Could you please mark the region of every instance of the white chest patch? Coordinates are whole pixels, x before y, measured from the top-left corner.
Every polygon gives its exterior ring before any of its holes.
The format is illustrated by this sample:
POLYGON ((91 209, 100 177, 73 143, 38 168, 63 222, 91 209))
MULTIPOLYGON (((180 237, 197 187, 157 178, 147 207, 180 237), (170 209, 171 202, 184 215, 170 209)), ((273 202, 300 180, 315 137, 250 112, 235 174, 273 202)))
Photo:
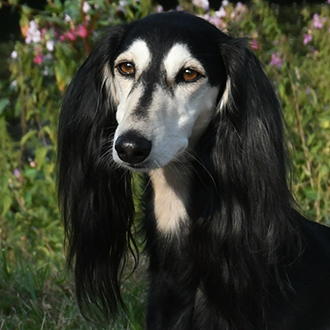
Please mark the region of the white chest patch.
POLYGON ((184 176, 175 175, 175 169, 165 168, 161 169, 153 170, 149 172, 154 191, 154 207, 158 230, 165 234, 169 234, 174 233, 178 230, 180 223, 186 221, 188 217, 186 207, 188 200, 188 189, 187 185, 189 181, 190 174, 188 173, 184 176))

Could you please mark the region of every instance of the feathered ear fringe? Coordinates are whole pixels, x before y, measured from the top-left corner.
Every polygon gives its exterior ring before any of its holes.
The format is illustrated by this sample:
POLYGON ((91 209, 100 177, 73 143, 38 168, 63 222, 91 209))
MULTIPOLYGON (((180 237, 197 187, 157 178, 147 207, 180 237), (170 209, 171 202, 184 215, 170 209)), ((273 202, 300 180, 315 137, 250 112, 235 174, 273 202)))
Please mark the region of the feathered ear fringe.
POLYGON ((133 250, 136 245, 133 240, 131 228, 133 226, 134 210, 131 188, 131 174, 115 165, 111 155, 112 141, 117 125, 115 115, 115 107, 109 88, 109 83, 104 81, 108 78, 104 76, 105 68, 110 65, 111 57, 120 41, 123 31, 123 27, 116 27, 109 36, 98 45, 85 62, 71 82, 65 94, 60 117, 58 139, 58 180, 59 202, 63 214, 68 252, 68 263, 74 269, 77 299, 83 314, 88 317, 96 313, 91 313, 91 306, 96 305, 107 318, 116 314, 118 303, 123 304, 120 292, 121 276, 125 263, 126 253, 130 251, 137 257, 133 250))
MULTIPOLYGON (((293 214, 292 211, 294 203, 288 184, 289 159, 285 142, 282 112, 277 97, 256 56, 250 52, 246 46, 246 39, 233 39, 220 47, 228 76, 227 87, 227 98, 224 102, 219 112, 219 123, 218 127, 219 147, 224 148, 223 144, 226 139, 233 144, 227 144, 226 163, 226 170, 223 165, 219 167, 224 171, 225 177, 230 180, 231 190, 236 187, 238 194, 246 201, 248 208, 248 218, 256 222, 249 230, 255 230, 255 237, 259 237, 263 246, 271 245, 263 252, 271 254, 278 243, 267 241, 273 239, 275 234, 280 236, 280 232, 275 233, 276 229, 286 232, 290 231, 293 214)), ((282 237, 279 242, 289 243, 282 237)), ((272 257, 268 255, 270 262, 272 257)))
MULTIPOLYGON (((299 232, 295 224, 297 215, 293 208, 294 202, 287 184, 288 155, 285 148, 282 115, 278 100, 257 58, 247 49, 245 39, 231 39, 219 44, 227 76, 227 83, 216 115, 199 146, 201 162, 207 170, 202 178, 203 184, 208 187, 208 191, 198 192, 198 199, 203 207, 195 228, 196 240, 205 241, 202 246, 208 248, 200 252, 199 260, 204 260, 201 285, 209 300, 228 322, 229 326, 234 329, 254 329, 257 320, 248 319, 252 315, 257 315, 260 322, 260 329, 264 327, 262 320, 267 304, 264 293, 273 290, 277 293, 283 288, 282 278, 285 265, 293 261, 300 249, 299 232), (231 306, 236 306, 235 311, 231 311, 231 306)), ((199 168, 198 172, 203 173, 203 168, 199 168)))

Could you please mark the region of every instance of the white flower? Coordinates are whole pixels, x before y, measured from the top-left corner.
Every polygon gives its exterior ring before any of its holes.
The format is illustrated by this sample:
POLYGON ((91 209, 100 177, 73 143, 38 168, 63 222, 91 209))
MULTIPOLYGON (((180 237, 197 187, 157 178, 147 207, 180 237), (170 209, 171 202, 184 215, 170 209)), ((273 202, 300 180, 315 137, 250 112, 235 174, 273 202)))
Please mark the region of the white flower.
POLYGON ((11 54, 11 58, 14 59, 15 59, 19 56, 18 55, 17 51, 14 50, 11 54))
POLYGON ((224 7, 222 7, 217 11, 216 10, 215 15, 219 18, 226 17, 227 15, 226 11, 225 11, 224 7))
POLYGON ((91 7, 88 3, 88 2, 85 1, 83 7, 83 12, 86 13, 91 9, 91 7))
POLYGON ((53 40, 48 40, 46 43, 46 47, 48 51, 52 52, 54 49, 54 47, 55 45, 53 40))
POLYGON ((69 23, 71 21, 71 17, 67 14, 65 14, 64 22, 65 21, 67 23, 69 23))
POLYGON ((120 0, 119 3, 118 7, 117 5, 117 10, 123 12, 125 14, 127 12, 125 6, 127 5, 127 1, 125 0, 120 0))
POLYGON ((208 10, 209 8, 209 4, 208 0, 193 0, 193 5, 194 5, 205 10, 208 10))
POLYGON ((43 73, 44 76, 48 76, 49 74, 49 67, 47 66, 45 66, 43 73))
POLYGON ((227 0, 223 0, 222 3, 222 7, 226 7, 229 3, 229 1, 227 0))
POLYGON ((38 28, 38 24, 33 21, 32 20, 29 24, 29 28, 27 32, 27 37, 25 40, 26 43, 29 44, 30 44, 31 42, 38 43, 41 41, 41 33, 38 28))

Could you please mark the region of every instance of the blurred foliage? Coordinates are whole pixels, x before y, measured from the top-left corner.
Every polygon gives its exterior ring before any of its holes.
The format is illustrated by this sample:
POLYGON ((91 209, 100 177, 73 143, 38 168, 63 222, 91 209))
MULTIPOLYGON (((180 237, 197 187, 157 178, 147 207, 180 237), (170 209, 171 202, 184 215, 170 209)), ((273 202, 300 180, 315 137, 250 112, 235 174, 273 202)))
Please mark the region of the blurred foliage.
MULTIPOLYGON (((55 175, 57 123, 62 95, 71 78, 85 59, 106 26, 134 20, 163 9, 149 0, 83 0, 71 1, 49 0, 44 12, 32 9, 14 0, 0 1, 0 5, 17 6, 20 10, 22 39, 16 42, 6 63, 2 59, 1 77, 6 76, 2 73, 9 68, 10 78, 0 80, 0 239, 2 255, 1 264, 3 276, 19 283, 22 276, 30 291, 23 290, 33 301, 47 286, 47 276, 59 277, 46 264, 54 262, 63 265, 63 233, 56 198, 56 179, 55 175), (28 267, 22 267, 22 261, 33 260, 33 276, 44 278, 41 283, 32 280, 28 267), (16 274, 18 268, 23 270, 16 274)), ((231 35, 249 38, 252 49, 265 65, 265 69, 281 101, 288 129, 288 136, 294 164, 294 192, 303 212, 312 219, 330 225, 330 188, 329 181, 330 159, 330 94, 328 90, 330 82, 330 4, 302 7, 294 6, 285 14, 282 8, 260 0, 255 0, 248 6, 224 1, 218 11, 209 10, 205 0, 182 0, 180 10, 184 9, 196 13, 231 35)), ((60 291, 64 289, 65 285, 60 284, 60 291)))

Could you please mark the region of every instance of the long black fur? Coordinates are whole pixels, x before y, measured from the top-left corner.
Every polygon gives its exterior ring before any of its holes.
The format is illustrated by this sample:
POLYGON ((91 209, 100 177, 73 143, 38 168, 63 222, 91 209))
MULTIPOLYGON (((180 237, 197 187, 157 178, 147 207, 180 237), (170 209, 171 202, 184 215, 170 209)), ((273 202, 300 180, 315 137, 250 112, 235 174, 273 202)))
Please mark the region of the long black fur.
MULTIPOLYGON (((200 19, 181 12, 154 15, 133 23, 113 28, 98 45, 72 80, 65 95, 60 118, 58 155, 59 171, 59 198, 64 220, 68 245, 68 262, 74 269, 78 302, 83 314, 90 315, 90 307, 95 305, 109 318, 117 314, 119 302, 123 306, 120 290, 123 272, 127 258, 139 258, 133 235, 134 210, 131 187, 131 172, 114 164, 111 154, 112 141, 117 125, 115 117, 116 107, 104 78, 104 68, 108 66, 113 73, 113 63, 119 49, 141 33, 151 39, 159 29, 177 31, 176 40, 194 38, 198 41, 206 31, 217 50, 218 60, 231 82, 228 102, 215 116, 194 149, 194 159, 182 169, 192 173, 190 183, 190 202, 187 206, 189 221, 182 224, 179 235, 163 235, 158 232, 153 207, 153 189, 148 177, 145 178, 145 192, 142 200, 145 211, 144 230, 149 266, 150 288, 146 329, 154 330, 330 330, 330 230, 305 219, 298 213, 288 185, 289 160, 285 146, 282 113, 276 96, 257 59, 247 48, 245 40, 230 38, 200 19)), ((219 79, 215 71, 212 79, 219 79)))

